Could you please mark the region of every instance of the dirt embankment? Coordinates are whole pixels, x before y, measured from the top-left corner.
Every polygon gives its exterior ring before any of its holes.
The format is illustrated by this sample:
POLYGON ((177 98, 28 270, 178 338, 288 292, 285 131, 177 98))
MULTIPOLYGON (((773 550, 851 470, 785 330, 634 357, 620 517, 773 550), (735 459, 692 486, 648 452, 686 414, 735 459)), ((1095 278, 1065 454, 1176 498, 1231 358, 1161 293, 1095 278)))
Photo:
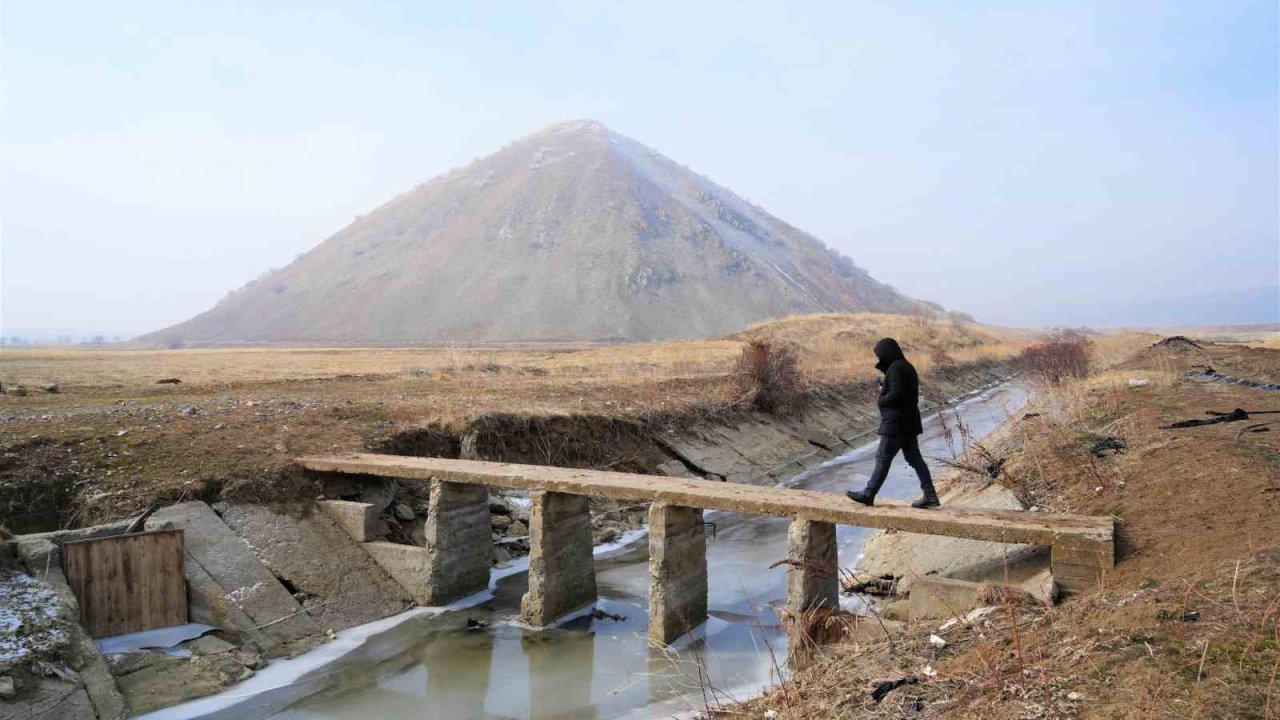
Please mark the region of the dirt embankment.
POLYGON ((1042 392, 1020 418, 983 444, 949 483, 964 492, 995 486, 1028 507, 1117 518, 1117 566, 1097 587, 1050 608, 998 590, 989 598, 995 608, 957 622, 912 619, 899 637, 840 644, 768 696, 732 709, 725 716, 793 718, 1144 718, 1159 717, 1280 718, 1280 423, 1280 415, 1258 412, 1280 410, 1280 393, 1266 388, 1280 381, 1280 351, 1178 340, 1158 344, 1104 373, 1042 392), (1181 420, 1210 420, 1238 408, 1251 412, 1248 419, 1173 428, 1181 420))

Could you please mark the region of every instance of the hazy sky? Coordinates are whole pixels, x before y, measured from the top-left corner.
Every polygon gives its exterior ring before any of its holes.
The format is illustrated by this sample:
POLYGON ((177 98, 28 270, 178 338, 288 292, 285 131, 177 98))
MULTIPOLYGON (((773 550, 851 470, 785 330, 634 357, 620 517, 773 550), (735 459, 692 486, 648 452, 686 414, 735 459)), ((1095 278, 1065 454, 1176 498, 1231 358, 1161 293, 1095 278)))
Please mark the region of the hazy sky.
MULTIPOLYGON (((1277 6, 1275 2, 831 2, 827 3, 595 2, 216 3, 7 0, 3 3, 4 157, 0 334, 67 332, 141 333, 192 316, 269 267, 280 266, 395 194, 556 120, 588 116, 661 151, 842 250, 877 277, 909 293, 1003 323, 1127 322, 1133 308, 1156 299, 1279 285, 1277 6)), ((1273 290, 1263 292, 1262 319, 1280 320, 1273 290)))

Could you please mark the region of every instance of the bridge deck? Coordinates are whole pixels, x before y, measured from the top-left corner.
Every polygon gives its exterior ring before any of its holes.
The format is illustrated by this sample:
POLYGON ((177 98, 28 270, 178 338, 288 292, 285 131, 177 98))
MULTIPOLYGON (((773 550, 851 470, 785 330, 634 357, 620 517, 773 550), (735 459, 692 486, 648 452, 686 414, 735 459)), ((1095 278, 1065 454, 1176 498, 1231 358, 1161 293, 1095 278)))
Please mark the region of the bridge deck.
POLYGON ((665 501, 678 506, 793 518, 856 526, 1011 543, 1051 545, 1058 549, 1110 555, 1114 546, 1113 518, 972 508, 915 509, 899 501, 878 501, 875 507, 865 507, 835 493, 765 487, 714 481, 543 466, 374 454, 351 454, 299 459, 307 470, 426 480, 432 478, 459 483, 478 484, 602 497, 628 501, 665 501))

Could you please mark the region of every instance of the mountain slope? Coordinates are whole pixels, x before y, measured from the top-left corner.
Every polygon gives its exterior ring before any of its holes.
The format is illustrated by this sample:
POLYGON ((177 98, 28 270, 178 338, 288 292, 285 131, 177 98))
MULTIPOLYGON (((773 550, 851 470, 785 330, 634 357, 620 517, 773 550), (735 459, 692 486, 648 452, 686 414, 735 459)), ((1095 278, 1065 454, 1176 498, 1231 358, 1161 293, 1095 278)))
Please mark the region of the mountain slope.
POLYGON ((450 341, 539 340, 649 340, 706 337, 738 330, 753 322, 793 314, 841 311, 904 312, 919 304, 881 283, 815 239, 644 146, 591 121, 574 121, 550 126, 468 166, 436 178, 368 213, 289 265, 252 282, 203 314, 140 339, 163 344, 299 343, 404 344, 450 341))

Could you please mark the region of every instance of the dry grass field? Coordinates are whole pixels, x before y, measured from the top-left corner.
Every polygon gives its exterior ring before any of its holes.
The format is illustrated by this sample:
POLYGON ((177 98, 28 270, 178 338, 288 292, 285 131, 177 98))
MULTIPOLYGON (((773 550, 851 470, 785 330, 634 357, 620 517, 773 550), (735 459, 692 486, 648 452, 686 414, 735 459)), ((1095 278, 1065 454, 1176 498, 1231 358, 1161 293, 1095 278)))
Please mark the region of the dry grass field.
POLYGON ((939 362, 959 362, 1014 355, 1030 338, 1026 333, 984 326, 889 315, 861 314, 796 317, 760 325, 721 340, 617 345, 511 345, 404 348, 278 348, 149 350, 54 348, 0 349, 0 383, 27 388, 29 399, 11 404, 53 407, 83 399, 176 398, 222 392, 284 391, 349 395, 353 384, 369 393, 433 399, 422 418, 437 421, 458 420, 478 411, 610 410, 621 400, 646 409, 665 409, 682 404, 716 402, 715 387, 729 374, 747 339, 763 338, 792 345, 797 351, 807 378, 818 383, 842 383, 874 375, 872 344, 885 335, 897 336, 922 371, 939 362), (39 388, 57 382, 60 396, 44 396, 39 388), (157 385, 158 380, 181 379, 180 385, 157 385), (691 395, 689 385, 707 385, 691 395))
MULTIPOLYGON (((191 497, 231 483, 262 484, 279 480, 297 454, 395 448, 407 437, 429 436, 453 443, 469 429, 496 418, 571 419, 591 425, 689 420, 729 409, 742 396, 734 390, 735 366, 748 340, 764 338, 795 349, 806 386, 820 393, 875 377, 872 343, 883 335, 897 336, 926 377, 936 365, 1012 357, 1033 339, 1025 332, 901 316, 862 314, 791 318, 753 327, 733 337, 709 341, 603 346, 522 345, 481 347, 198 349, 159 350, 39 348, 0 350, 0 381, 8 388, 0 403, 0 519, 41 508, 58 508, 64 523, 111 519, 134 512, 154 497, 191 497), (57 394, 41 389, 56 382, 57 394), (172 377, 181 383, 157 384, 172 377)), ((1095 358, 1106 365, 1153 340, 1148 336, 1118 334, 1092 338, 1095 358)))
POLYGON ((385 447, 392 439, 425 427, 455 437, 474 424, 492 416, 543 418, 576 417, 642 422, 655 418, 719 412, 735 400, 731 375, 748 337, 765 337, 794 347, 808 385, 819 389, 864 380, 875 374, 871 344, 882 335, 896 335, 926 374, 934 363, 1010 356, 1027 341, 1012 331, 895 316, 869 314, 788 319, 752 328, 741 336, 710 341, 604 346, 523 345, 478 347, 197 349, 156 350, 41 348, 0 350, 0 380, 10 392, 0 397, 0 519, 32 506, 65 508, 71 521, 100 520, 132 512, 154 495, 183 498, 229 482, 260 483, 278 478, 296 454, 385 447), (42 387, 56 382, 58 393, 46 393, 42 387), (180 384, 157 384, 174 377, 180 384))
POLYGON ((890 643, 881 632, 839 644, 824 658, 765 697, 727 710, 715 717, 772 717, 782 720, 924 717, 1005 720, 1024 718, 1280 718, 1280 435, 1277 415, 1257 414, 1247 421, 1171 429, 1175 421, 1206 418, 1206 410, 1280 410, 1275 391, 1190 376, 1188 372, 1207 365, 1227 375, 1264 383, 1280 383, 1280 351, 1229 344, 1174 343, 1146 349, 1089 377, 1040 389, 1025 415, 975 448, 972 469, 944 479, 942 483, 993 483, 985 468, 999 461, 997 482, 1013 490, 1025 504, 1052 511, 1114 516, 1117 522, 1117 566, 1096 588, 1052 607, 1005 601, 986 619, 943 626, 941 620, 913 621, 890 643), (869 695, 876 683, 901 676, 917 679, 877 702, 869 695), (1124 450, 1095 451, 1104 439, 1124 450))
POLYGON ((1212 326, 1208 325, 1180 326, 1159 328, 1156 332, 1164 336, 1183 335, 1199 341, 1207 342, 1263 346, 1268 339, 1280 335, 1280 323, 1264 323, 1260 324, 1212 326))

